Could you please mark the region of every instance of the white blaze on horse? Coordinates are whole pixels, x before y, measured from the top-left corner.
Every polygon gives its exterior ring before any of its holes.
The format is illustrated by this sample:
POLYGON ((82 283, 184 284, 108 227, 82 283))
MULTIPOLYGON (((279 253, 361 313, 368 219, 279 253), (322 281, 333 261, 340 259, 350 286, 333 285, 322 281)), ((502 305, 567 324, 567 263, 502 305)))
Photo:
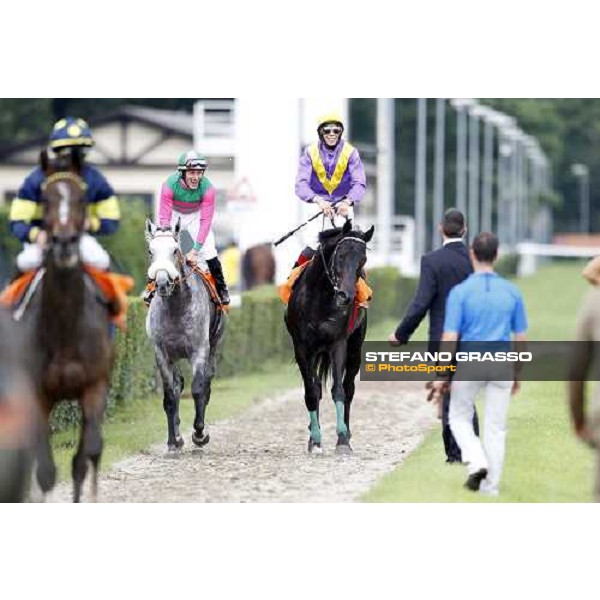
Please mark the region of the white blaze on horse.
POLYGON ((186 264, 180 246, 180 227, 178 222, 174 230, 158 228, 148 219, 146 225, 146 237, 150 258, 148 277, 156 284, 156 294, 149 307, 146 324, 147 334, 154 346, 156 359, 163 383, 163 406, 167 417, 168 433, 167 445, 170 451, 179 450, 185 444, 179 429, 179 401, 185 382, 177 363, 181 360, 189 360, 193 370, 192 393, 195 405, 195 415, 192 437, 193 443, 201 447, 208 443, 209 436, 205 429, 205 415, 211 392, 211 383, 215 373, 218 354, 225 330, 226 315, 211 299, 211 294, 205 281, 186 264))

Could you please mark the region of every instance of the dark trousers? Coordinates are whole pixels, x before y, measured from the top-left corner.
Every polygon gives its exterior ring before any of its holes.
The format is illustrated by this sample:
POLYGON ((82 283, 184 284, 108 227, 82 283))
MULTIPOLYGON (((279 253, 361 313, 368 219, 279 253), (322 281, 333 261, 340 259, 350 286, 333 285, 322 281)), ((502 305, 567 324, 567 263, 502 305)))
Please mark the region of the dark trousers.
MULTIPOLYGON (((450 393, 446 393, 443 398, 442 409, 442 434, 446 456, 447 456, 447 462, 462 462, 461 451, 451 431, 449 423, 449 415, 450 393)), ((479 436, 479 427, 477 411, 475 410, 473 420, 473 427, 476 435, 479 436)))

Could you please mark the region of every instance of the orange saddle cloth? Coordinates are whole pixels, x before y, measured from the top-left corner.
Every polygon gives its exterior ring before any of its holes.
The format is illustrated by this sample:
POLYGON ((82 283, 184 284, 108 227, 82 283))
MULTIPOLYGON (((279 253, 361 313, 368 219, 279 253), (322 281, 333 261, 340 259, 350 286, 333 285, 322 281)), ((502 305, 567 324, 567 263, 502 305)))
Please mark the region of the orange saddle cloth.
MULTIPOLYGON (((202 278, 207 285, 212 300, 220 311, 227 313, 229 312, 229 306, 222 304, 216 289, 216 283, 214 278, 209 271, 204 271, 197 265, 192 265, 188 263, 192 268, 193 273, 202 278)), ((146 286, 147 291, 152 292, 155 290, 156 286, 154 281, 150 281, 146 286)))
POLYGON ((23 274, 13 282, 9 283, 5 289, 0 294, 0 304, 10 309, 18 304, 31 283, 37 271, 30 271, 23 274))
POLYGON ((122 330, 126 331, 126 318, 128 302, 127 294, 133 289, 135 283, 132 277, 116 273, 107 272, 85 265, 84 269, 92 278, 107 300, 112 305, 113 309, 111 318, 113 323, 122 330))
MULTIPOLYGON (((112 309, 111 318, 114 324, 122 330, 126 330, 126 317, 128 301, 127 294, 134 288, 134 281, 130 276, 102 271, 85 265, 84 270, 90 275, 112 309)), ((11 283, 7 287, 0 295, 0 304, 12 309, 17 306, 25 294, 37 271, 30 271, 23 274, 17 279, 11 283)))
MULTIPOLYGON (((312 261, 309 261, 304 264, 297 267, 292 270, 288 279, 286 282, 278 287, 278 294, 283 303, 287 305, 291 297, 294 285, 304 270, 312 261)), ((364 279, 361 276, 356 283, 355 298, 355 304, 361 307, 368 308, 368 303, 372 298, 373 292, 364 279)))

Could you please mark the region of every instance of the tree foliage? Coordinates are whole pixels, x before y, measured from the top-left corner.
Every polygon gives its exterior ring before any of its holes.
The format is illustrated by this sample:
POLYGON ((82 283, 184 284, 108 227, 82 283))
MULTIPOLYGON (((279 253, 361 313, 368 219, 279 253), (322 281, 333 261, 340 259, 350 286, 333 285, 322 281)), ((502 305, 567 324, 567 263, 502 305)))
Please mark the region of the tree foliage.
MULTIPOLYGON (((561 205, 555 208, 555 218, 561 230, 576 230, 579 216, 578 183, 571 171, 571 164, 580 163, 587 165, 590 171, 592 225, 593 231, 600 231, 600 192, 597 185, 600 181, 600 99, 549 99, 501 98, 480 100, 515 117, 525 132, 536 137, 551 161, 555 188, 563 200, 561 205)), ((0 147, 47 135, 51 122, 67 113, 90 119, 108 114, 126 103, 166 109, 191 111, 196 99, 189 98, 145 99, 105 99, 80 98, 76 99, 0 99, 0 147)), ((416 145, 416 99, 396 99, 397 178, 396 201, 398 212, 412 214, 414 210, 414 182, 416 145)), ((375 144, 376 100, 372 98, 353 99, 350 108, 351 132, 354 141, 375 144)), ((446 114, 446 202, 451 203, 454 192, 456 140, 456 122, 454 111, 448 110, 446 114)), ((427 126, 428 130, 427 169, 428 211, 431 207, 435 124, 435 102, 431 99, 428 103, 427 126)))

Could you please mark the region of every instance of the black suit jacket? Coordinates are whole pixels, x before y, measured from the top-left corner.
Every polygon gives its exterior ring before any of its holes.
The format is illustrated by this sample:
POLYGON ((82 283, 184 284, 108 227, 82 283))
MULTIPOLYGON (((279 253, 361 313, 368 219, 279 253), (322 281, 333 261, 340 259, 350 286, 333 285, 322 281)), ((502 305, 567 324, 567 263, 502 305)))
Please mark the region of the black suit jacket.
POLYGON ((443 333, 446 301, 449 293, 452 288, 466 279, 473 271, 467 247, 462 241, 457 241, 448 244, 422 257, 420 279, 417 292, 395 334, 397 339, 402 342, 408 342, 428 311, 430 318, 429 339, 430 343, 439 341, 443 333))

